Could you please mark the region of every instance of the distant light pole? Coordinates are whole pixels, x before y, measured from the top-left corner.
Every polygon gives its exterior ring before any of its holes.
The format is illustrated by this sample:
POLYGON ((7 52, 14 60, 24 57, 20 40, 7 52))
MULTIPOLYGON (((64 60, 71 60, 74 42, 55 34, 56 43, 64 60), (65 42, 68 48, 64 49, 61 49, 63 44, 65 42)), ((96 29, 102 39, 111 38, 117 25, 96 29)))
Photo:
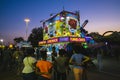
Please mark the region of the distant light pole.
POLYGON ((29 18, 25 18, 24 20, 26 23, 26 41, 27 39, 28 35, 27 37, 28 29, 28 24, 30 21, 30 19, 29 18))
POLYGON ((3 39, 0 39, 1 44, 3 45, 3 39))

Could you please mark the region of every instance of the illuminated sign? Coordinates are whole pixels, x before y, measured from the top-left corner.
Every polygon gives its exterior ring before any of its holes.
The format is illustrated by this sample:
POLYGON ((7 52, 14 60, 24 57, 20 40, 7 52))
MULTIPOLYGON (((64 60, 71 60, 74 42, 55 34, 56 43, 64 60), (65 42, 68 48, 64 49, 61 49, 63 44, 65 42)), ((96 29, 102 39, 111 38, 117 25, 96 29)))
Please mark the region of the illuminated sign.
POLYGON ((46 44, 46 41, 40 41, 39 44, 40 45, 46 44))
POLYGON ((51 39, 55 37, 63 37, 67 36, 72 37, 70 36, 80 37, 80 28, 79 19, 79 15, 76 13, 74 13, 66 11, 63 11, 51 17, 43 22, 43 40, 46 40, 51 39))
POLYGON ((70 37, 70 42, 85 42, 85 38, 74 37, 70 37))
POLYGON ((90 36, 86 37, 85 36, 86 41, 88 41, 92 40, 92 37, 88 37, 90 36))
POLYGON ((60 37, 59 40, 59 42, 68 42, 69 41, 69 37, 60 37))
POLYGON ((41 41, 40 40, 39 45, 43 45, 55 43, 64 42, 85 42, 86 41, 85 38, 75 37, 58 37, 60 38, 55 38, 47 40, 41 41))
POLYGON ((54 38, 54 39, 47 40, 48 45, 50 43, 54 43, 58 42, 58 38, 54 38))

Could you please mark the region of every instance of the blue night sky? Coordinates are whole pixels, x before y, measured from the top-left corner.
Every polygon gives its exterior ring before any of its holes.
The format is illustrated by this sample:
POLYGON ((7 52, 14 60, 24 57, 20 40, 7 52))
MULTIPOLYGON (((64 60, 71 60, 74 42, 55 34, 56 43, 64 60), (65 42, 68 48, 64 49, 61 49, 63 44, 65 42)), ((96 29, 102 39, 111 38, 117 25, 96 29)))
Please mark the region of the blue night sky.
POLYGON ((16 37, 23 37, 24 39, 25 35, 26 25, 24 19, 29 17, 30 21, 28 25, 28 34, 30 34, 32 29, 36 27, 40 27, 42 25, 39 21, 44 20, 50 18, 50 14, 56 14, 62 11, 64 5, 64 9, 71 12, 79 11, 80 13, 80 22, 81 26, 82 24, 87 18, 89 21, 85 28, 89 33, 92 32, 99 32, 100 34, 104 34, 103 33, 110 30, 115 31, 120 31, 120 0, 0 0, 0 38, 4 38, 4 42, 10 42, 16 37))

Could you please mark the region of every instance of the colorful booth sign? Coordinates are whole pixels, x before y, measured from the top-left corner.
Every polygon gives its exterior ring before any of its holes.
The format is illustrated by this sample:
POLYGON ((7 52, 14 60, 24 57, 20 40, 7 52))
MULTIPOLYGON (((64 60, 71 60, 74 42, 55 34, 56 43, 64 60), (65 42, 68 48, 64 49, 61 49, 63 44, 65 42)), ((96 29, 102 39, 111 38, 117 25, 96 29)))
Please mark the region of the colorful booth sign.
POLYGON ((55 38, 42 41, 39 42, 39 45, 44 45, 56 43, 67 42, 85 42, 86 41, 85 38, 75 37, 57 37, 59 38, 55 38))
POLYGON ((70 42, 85 42, 85 38, 74 37, 70 37, 70 42))
POLYGON ((68 36, 71 37, 69 36, 76 37, 80 37, 80 28, 79 19, 79 15, 76 13, 74 13, 66 11, 63 11, 59 13, 50 18, 44 22, 43 23, 43 40, 46 40, 58 37, 63 37, 68 36))

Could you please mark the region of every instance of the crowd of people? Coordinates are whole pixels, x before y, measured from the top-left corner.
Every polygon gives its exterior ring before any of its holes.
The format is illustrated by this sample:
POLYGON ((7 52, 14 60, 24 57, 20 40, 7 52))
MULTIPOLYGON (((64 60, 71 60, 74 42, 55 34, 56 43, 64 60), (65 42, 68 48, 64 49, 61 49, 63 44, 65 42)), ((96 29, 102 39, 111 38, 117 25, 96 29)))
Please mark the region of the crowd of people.
MULTIPOLYGON (((87 62, 91 61, 91 55, 86 54, 88 51, 89 50, 85 51, 85 49, 81 46, 74 45, 73 47, 72 45, 72 51, 70 53, 68 52, 64 49, 59 49, 58 54, 55 50, 55 47, 52 48, 51 57, 52 58, 51 61, 47 60, 48 56, 47 51, 47 49, 36 49, 32 47, 26 48, 21 48, 17 47, 13 49, 8 48, 10 47, 5 47, 5 48, 0 50, 0 64, 2 68, 1 70, 8 70, 16 73, 16 74, 21 76, 23 80, 67 80, 67 77, 71 71, 73 72, 75 80, 87 80, 87 71, 86 73, 87 67, 87 62), (71 53, 73 54, 71 56, 67 56, 71 53)), ((96 50, 97 52, 96 58, 98 59, 98 70, 101 71, 103 65, 102 64, 102 56, 103 52, 101 48, 96 50)))

